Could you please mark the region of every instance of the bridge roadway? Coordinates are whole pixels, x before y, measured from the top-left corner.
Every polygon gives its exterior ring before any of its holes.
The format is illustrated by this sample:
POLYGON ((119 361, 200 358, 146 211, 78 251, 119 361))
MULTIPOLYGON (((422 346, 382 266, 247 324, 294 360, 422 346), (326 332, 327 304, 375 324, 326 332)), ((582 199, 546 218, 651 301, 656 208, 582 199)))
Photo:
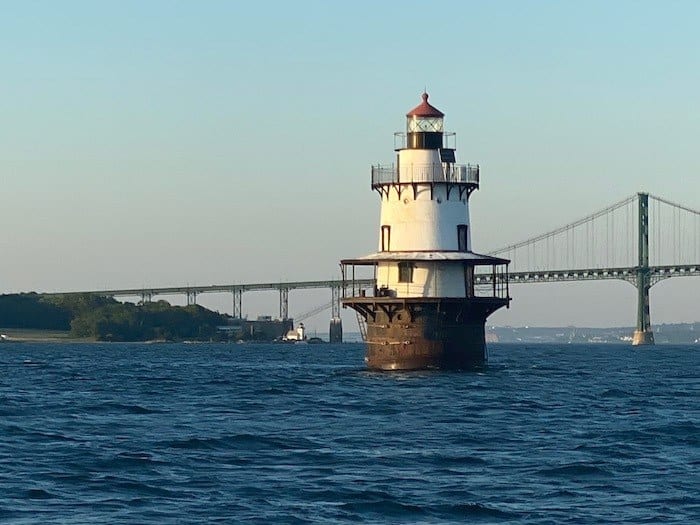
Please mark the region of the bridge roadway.
MULTIPOLYGON (((242 292, 251 291, 307 289, 342 287, 342 280, 325 280, 320 281, 275 282, 265 283, 213 285, 206 285, 200 286, 196 285, 165 287, 153 287, 118 289, 49 293, 47 295, 65 296, 83 294, 92 294, 105 296, 120 297, 170 295, 194 293, 198 294, 205 293, 221 293, 238 291, 242 292)), ((373 280, 365 280, 369 283, 373 283, 373 280)))
MULTIPOLYGON (((240 293, 250 291, 264 291, 268 290, 287 291, 298 289, 342 288, 343 280, 320 280, 318 281, 299 281, 193 286, 185 286, 115 289, 50 293, 46 295, 65 296, 84 294, 92 294, 115 297, 141 297, 146 301, 157 295, 167 295, 186 294, 190 297, 205 293, 240 293)), ((620 267, 618 268, 596 268, 572 270, 544 270, 509 273, 509 283, 514 284, 549 282, 563 282, 593 280, 620 279, 635 283, 638 267, 620 267)), ((653 282, 672 277, 685 276, 700 276, 700 264, 690 265, 650 266, 649 271, 653 282)), ((481 273, 475 275, 475 284, 480 285, 491 284, 492 274, 481 273)), ((355 279, 355 286, 367 289, 374 288, 375 279, 355 279)))
MULTIPOLYGON (((509 273, 509 283, 516 284, 547 282, 561 282, 614 279, 627 280, 635 285, 639 267, 619 267, 615 268, 581 269, 575 270, 546 270, 509 273)), ((688 265, 649 266, 649 273, 652 283, 671 277, 688 276, 700 276, 700 264, 688 265)), ((490 284, 492 278, 490 274, 475 274, 475 284, 490 284)))
MULTIPOLYGON (((339 305, 340 291, 342 287, 342 280, 324 280, 322 281, 306 281, 216 285, 137 288, 51 293, 47 295, 66 296, 84 294, 91 294, 115 297, 140 297, 144 302, 151 301, 154 296, 161 295, 167 295, 186 294, 188 305, 195 304, 198 295, 204 293, 233 293, 233 317, 238 318, 242 317, 242 292, 255 291, 277 290, 280 295, 279 318, 284 319, 289 318, 288 307, 288 294, 290 290, 297 289, 331 288, 333 300, 332 305, 333 317, 339 317, 339 305)), ((367 280, 367 287, 373 287, 375 281, 367 280)))

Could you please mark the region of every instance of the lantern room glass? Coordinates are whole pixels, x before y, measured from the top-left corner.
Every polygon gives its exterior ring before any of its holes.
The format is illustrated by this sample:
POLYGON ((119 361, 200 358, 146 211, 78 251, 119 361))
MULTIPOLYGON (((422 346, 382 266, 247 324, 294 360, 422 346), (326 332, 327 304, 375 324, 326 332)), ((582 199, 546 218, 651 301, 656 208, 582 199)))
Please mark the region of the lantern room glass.
POLYGON ((407 118, 407 130, 409 133, 420 132, 443 132, 443 118, 439 117, 426 117, 412 116, 407 118))

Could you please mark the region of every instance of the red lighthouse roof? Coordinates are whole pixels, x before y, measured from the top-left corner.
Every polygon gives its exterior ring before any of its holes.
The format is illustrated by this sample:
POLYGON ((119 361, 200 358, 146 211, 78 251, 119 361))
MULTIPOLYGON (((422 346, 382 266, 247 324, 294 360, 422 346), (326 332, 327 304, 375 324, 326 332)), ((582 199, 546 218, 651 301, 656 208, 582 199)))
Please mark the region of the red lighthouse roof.
POLYGON ((425 91, 422 95, 422 103, 417 106, 407 113, 406 117, 427 117, 440 118, 444 117, 444 113, 428 103, 429 94, 425 91))

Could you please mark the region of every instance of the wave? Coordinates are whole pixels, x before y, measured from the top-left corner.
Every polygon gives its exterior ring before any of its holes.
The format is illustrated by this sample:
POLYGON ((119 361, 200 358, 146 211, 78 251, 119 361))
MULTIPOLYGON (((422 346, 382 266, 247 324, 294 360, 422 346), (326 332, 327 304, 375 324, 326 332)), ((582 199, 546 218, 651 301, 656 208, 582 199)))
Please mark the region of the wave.
POLYGON ((85 407, 85 411, 90 412, 105 412, 110 413, 115 412, 141 415, 162 413, 162 410, 151 408, 138 404, 125 403, 110 401, 106 401, 106 402, 96 405, 85 407))
POLYGON ((608 477, 612 475, 612 473, 605 469, 599 466, 582 463, 573 463, 551 468, 541 469, 536 472, 539 474, 548 477, 576 478, 581 477, 608 477))
POLYGON ((122 451, 113 456, 105 458, 99 459, 93 464, 84 464, 83 467, 90 468, 95 468, 101 472, 118 472, 123 470, 127 470, 135 468, 152 468, 166 464, 166 462, 157 459, 151 454, 147 452, 133 451, 122 451))
POLYGON ((226 450, 247 450, 254 451, 262 449, 277 450, 310 450, 317 449, 319 445, 305 438, 287 438, 265 435, 259 435, 248 433, 242 433, 215 437, 201 437, 193 436, 186 438, 173 440, 162 443, 165 447, 169 448, 195 450, 215 450, 219 449, 226 450))
POLYGON ((353 501, 346 501, 340 505, 340 508, 346 511, 355 513, 360 516, 374 515, 398 517, 405 516, 415 516, 428 513, 423 506, 416 504, 403 502, 386 491, 376 490, 372 490, 348 494, 347 492, 338 495, 346 499, 353 499, 353 501))
POLYGON ((459 503, 461 504, 447 505, 440 509, 449 514, 461 516, 465 518, 490 518, 511 519, 516 517, 519 515, 514 512, 506 511, 478 503, 459 503))
POLYGON ((605 398, 625 398, 638 397, 638 395, 619 388, 610 388, 603 391, 598 397, 605 398))
POLYGON ((57 496, 45 490, 41 489, 30 489, 26 491, 25 496, 28 499, 53 499, 57 497, 57 496))
POLYGON ((179 491, 168 490, 162 487, 143 482, 133 481, 110 480, 110 490, 119 491, 124 491, 127 493, 139 496, 152 496, 170 498, 181 498, 183 494, 179 491))

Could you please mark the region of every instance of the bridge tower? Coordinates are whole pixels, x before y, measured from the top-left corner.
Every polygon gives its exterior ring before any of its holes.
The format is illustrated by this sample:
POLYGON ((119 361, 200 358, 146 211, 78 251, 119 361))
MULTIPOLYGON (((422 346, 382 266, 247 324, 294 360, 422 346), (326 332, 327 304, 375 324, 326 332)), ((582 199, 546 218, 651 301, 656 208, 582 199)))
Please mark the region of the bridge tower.
POLYGON ((342 305, 357 310, 367 345, 366 362, 373 369, 463 368, 483 364, 486 359, 484 326, 487 316, 497 309, 509 304, 507 260, 472 252, 468 201, 470 195, 479 185, 479 166, 455 164, 454 133, 445 133, 443 127, 444 114, 428 102, 428 93, 423 93, 421 103, 407 114, 406 133, 396 133, 400 143, 396 149, 396 165, 372 167, 371 187, 379 193, 381 201, 378 252, 360 258, 341 261, 344 282, 342 305), (372 270, 376 284, 373 295, 369 296, 355 278, 357 266, 372 270), (488 266, 492 281, 484 287, 474 285, 474 275, 476 266, 488 266))
POLYGON ((649 261, 649 195, 645 193, 638 193, 638 265, 636 269, 636 285, 638 294, 637 309, 637 325, 633 337, 633 345, 654 345, 654 337, 650 320, 649 291, 651 285, 649 261))

